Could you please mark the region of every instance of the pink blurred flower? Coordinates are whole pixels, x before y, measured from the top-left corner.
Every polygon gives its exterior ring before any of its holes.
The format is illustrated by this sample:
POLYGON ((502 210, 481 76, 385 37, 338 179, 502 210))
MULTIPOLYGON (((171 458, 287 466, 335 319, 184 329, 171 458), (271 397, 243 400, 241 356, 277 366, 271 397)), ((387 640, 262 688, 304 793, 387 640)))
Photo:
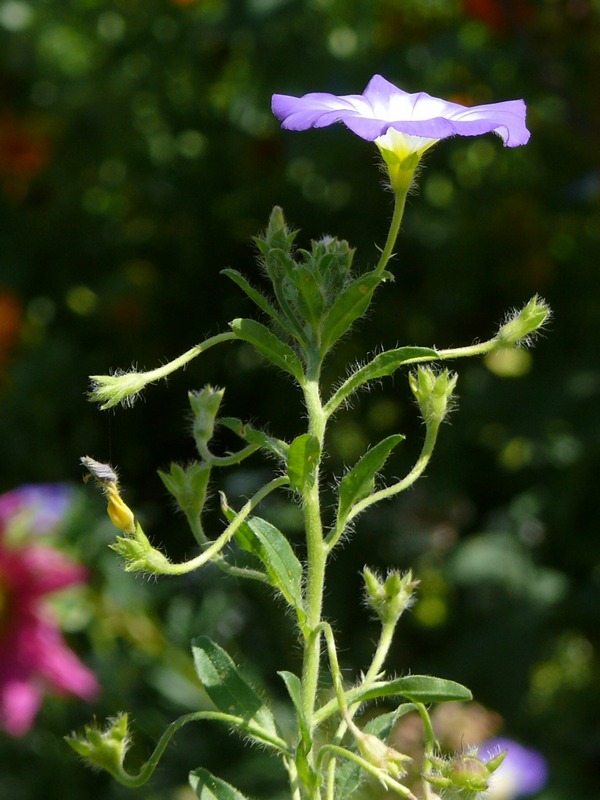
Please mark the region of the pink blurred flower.
POLYGON ((96 694, 99 687, 95 676, 68 647, 46 602, 47 595, 72 585, 84 582, 87 576, 86 569, 55 549, 19 539, 18 544, 10 541, 9 530, 11 519, 9 511, 21 512, 29 500, 36 499, 37 507, 30 520, 39 520, 43 529, 53 516, 50 510, 63 507, 64 491, 63 487, 47 487, 48 509, 45 515, 39 504, 42 492, 26 487, 20 497, 19 490, 0 496, 0 724, 11 736, 23 735, 31 726, 47 691, 65 695, 75 695, 90 701, 96 694))

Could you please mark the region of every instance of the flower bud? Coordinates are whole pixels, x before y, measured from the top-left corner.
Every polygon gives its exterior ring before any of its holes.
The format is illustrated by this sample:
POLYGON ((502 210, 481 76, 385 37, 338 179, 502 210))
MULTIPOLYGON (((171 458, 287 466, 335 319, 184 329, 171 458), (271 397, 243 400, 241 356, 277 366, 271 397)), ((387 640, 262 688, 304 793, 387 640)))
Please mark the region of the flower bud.
POLYGON ((536 294, 524 307, 521 311, 515 312, 509 316, 505 323, 501 327, 497 335, 497 339, 500 345, 506 347, 514 347, 520 344, 528 344, 531 340, 532 335, 539 331, 551 315, 551 311, 547 303, 536 294))
POLYGON ((215 422, 224 394, 224 390, 214 389, 210 386, 206 386, 200 392, 189 392, 188 396, 193 415, 193 434, 199 454, 207 460, 211 460, 207 445, 214 433, 215 422))
POLYGON ((127 506, 121 497, 116 483, 107 483, 105 491, 108 500, 107 511, 112 523, 120 530, 125 533, 134 533, 136 528, 134 515, 130 508, 127 506))
POLYGON ((425 366, 419 366, 416 371, 409 374, 409 381, 410 387, 417 400, 422 416, 426 424, 434 423, 439 425, 447 413, 449 406, 458 377, 456 373, 451 373, 446 369, 436 373, 432 368, 425 366))
POLYGON ((396 571, 391 571, 383 582, 366 566, 363 570, 367 601, 384 624, 396 622, 403 612, 411 606, 414 600, 413 593, 419 582, 414 581, 410 570, 403 575, 396 571))
POLYGON ((85 726, 82 734, 73 733, 66 738, 67 743, 82 757, 91 763, 93 767, 104 769, 114 775, 121 775, 124 758, 130 742, 128 727, 128 713, 122 713, 113 719, 108 720, 105 729, 101 730, 96 724, 85 726))
POLYGON ((462 800, 474 800, 489 788, 491 775, 500 766, 508 751, 503 751, 485 763, 477 755, 477 750, 457 755, 447 760, 435 757, 430 759, 436 771, 432 773, 425 773, 422 777, 435 788, 445 790, 462 800))
POLYGON ((383 773, 397 779, 402 777, 407 774, 405 764, 411 761, 411 757, 401 753, 393 748, 388 746, 374 735, 362 732, 357 729, 354 732, 357 745, 361 753, 366 760, 383 773))

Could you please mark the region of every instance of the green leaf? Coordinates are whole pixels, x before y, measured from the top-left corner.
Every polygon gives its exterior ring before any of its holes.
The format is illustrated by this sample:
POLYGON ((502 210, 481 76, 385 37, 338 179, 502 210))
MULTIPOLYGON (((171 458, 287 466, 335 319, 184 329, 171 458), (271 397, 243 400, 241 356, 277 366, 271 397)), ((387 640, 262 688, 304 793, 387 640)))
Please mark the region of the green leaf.
POLYGON ((395 695, 400 695, 416 703, 426 704, 453 701, 472 701, 472 693, 463 685, 453 681, 425 675, 410 675, 376 685, 365 691, 352 694, 351 699, 352 703, 365 701, 395 695))
POLYGON ((362 386, 369 382, 383 377, 392 375, 398 368, 405 364, 431 360, 435 360, 439 357, 437 351, 431 348, 409 346, 383 352, 376 356, 371 361, 351 375, 342 385, 330 399, 326 405, 325 409, 327 413, 331 413, 336 408, 351 394, 362 386))
POLYGON ((348 331, 354 321, 363 315, 369 307, 374 292, 381 282, 390 276, 385 273, 379 276, 371 272, 356 279, 339 294, 328 313, 323 324, 321 336, 322 352, 327 352, 338 339, 348 331))
MULTIPOLYGON (((340 800, 350 797, 359 786, 365 774, 361 767, 353 761, 343 759, 336 770, 336 791, 335 796, 340 800)), ((380 715, 370 720, 363 728, 364 732, 375 736, 385 743, 389 736, 396 721, 405 714, 416 709, 413 703, 401 704, 395 711, 380 715)), ((355 752, 359 750, 354 744, 351 749, 355 752)))
POLYGON ((296 335, 296 329, 274 308, 266 297, 259 291, 252 286, 241 273, 231 268, 227 268, 220 272, 228 277, 242 289, 245 293, 258 307, 292 335, 296 335))
POLYGON ((204 689, 218 710, 228 714, 243 718, 245 722, 252 722, 267 732, 273 734, 277 733, 276 725, 271 711, 255 691, 244 679, 228 654, 208 637, 202 636, 192 640, 192 651, 195 669, 204 689))
POLYGON ((274 247, 265 252, 265 265, 273 286, 279 305, 295 331, 295 337, 305 343, 306 338, 301 319, 298 315, 299 305, 299 292, 294 280, 296 267, 295 262, 290 253, 278 248, 274 247))
POLYGON ((311 482, 320 457, 320 448, 319 443, 316 437, 307 433, 299 436, 291 443, 288 454, 288 465, 287 470, 290 481, 291 488, 296 491, 302 492, 307 485, 311 482))
POLYGON ((270 436, 264 432, 252 427, 249 423, 244 423, 239 419, 231 417, 219 418, 219 424, 227 428, 246 441, 250 444, 258 445, 261 449, 266 450, 274 454, 282 461, 287 461, 289 445, 282 440, 270 436))
POLYGON ((189 774, 189 782, 197 797, 201 800, 247 800, 245 796, 236 788, 202 768, 198 768, 189 774))
POLYGON ((297 267, 294 273, 294 280, 299 292, 298 302, 304 317, 308 321, 312 328, 316 328, 320 322, 324 312, 325 306, 325 300, 321 290, 313 272, 305 266, 302 265, 297 267))
MULTIPOLYGON (((241 548, 257 557, 264 565, 269 583, 280 592, 289 605, 297 611, 300 622, 303 623, 305 617, 303 607, 302 589, 303 571, 302 567, 286 537, 273 525, 264 519, 257 517, 251 517, 238 528, 235 534, 236 540, 241 548)), ((231 522, 236 513, 231 509, 226 509, 226 515, 231 522)))
POLYGON ((366 452, 356 464, 344 477, 340 482, 337 521, 343 521, 353 506, 358 502, 371 494, 375 485, 375 476, 381 469, 394 448, 405 438, 402 434, 390 435, 366 452))
POLYGON ((285 684, 296 711, 300 729, 301 738, 306 750, 310 749, 311 739, 309 727, 305 717, 303 709, 302 684, 298 676, 288 671, 279 671, 277 674, 281 677, 285 684))
POLYGON ((294 376, 299 383, 303 382, 304 376, 301 362, 290 346, 281 341, 263 325, 253 320, 237 318, 230 323, 230 327, 239 338, 253 345, 267 360, 294 376))

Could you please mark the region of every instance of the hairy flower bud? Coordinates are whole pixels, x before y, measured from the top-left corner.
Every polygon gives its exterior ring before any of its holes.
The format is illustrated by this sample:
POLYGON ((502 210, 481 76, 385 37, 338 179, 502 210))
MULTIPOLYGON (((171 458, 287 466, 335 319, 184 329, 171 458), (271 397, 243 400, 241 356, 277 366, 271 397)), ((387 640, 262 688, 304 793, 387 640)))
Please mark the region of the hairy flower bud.
POLYGON ((193 434, 199 454, 206 460, 210 460, 210 453, 208 449, 208 443, 213 436, 216 419, 224 394, 224 390, 214 388, 209 385, 197 392, 189 392, 188 396, 193 415, 193 434))
POLYGON ((364 758, 371 764, 383 773, 397 779, 403 777, 406 773, 405 765, 412 760, 411 757, 401 753, 393 748, 388 746, 374 735, 355 730, 354 733, 357 745, 364 758))
POLYGON ((476 800, 480 794, 489 788, 491 776, 501 764, 508 751, 501 752, 486 762, 479 759, 476 749, 471 752, 459 754, 447 760, 435 756, 430 759, 436 772, 424 773, 423 778, 434 787, 441 790, 450 797, 462 800, 476 800))
POLYGON ((526 344, 530 343, 532 335, 540 330, 550 317, 551 311, 547 303, 536 294, 520 311, 512 313, 500 328, 496 338, 502 347, 515 347, 521 344, 526 344))
POLYGON ((403 575, 396 571, 390 572, 384 581, 383 581, 367 567, 363 567, 363 574, 365 585, 367 602, 373 609, 384 624, 396 622, 403 612, 411 606, 414 600, 413 593, 419 582, 414 580, 410 570, 403 575))
POLYGON ((65 738, 70 747, 74 750, 93 767, 104 769, 114 775, 121 775, 124 758, 130 742, 128 728, 128 713, 121 713, 116 717, 107 721, 106 727, 102 730, 95 724, 85 726, 83 733, 74 733, 65 738))
POLYGON ((419 366, 416 371, 409 374, 409 381, 410 387, 418 403, 421 413, 426 424, 434 423, 439 425, 447 413, 449 406, 458 377, 455 373, 451 373, 447 369, 437 372, 426 366, 419 366))

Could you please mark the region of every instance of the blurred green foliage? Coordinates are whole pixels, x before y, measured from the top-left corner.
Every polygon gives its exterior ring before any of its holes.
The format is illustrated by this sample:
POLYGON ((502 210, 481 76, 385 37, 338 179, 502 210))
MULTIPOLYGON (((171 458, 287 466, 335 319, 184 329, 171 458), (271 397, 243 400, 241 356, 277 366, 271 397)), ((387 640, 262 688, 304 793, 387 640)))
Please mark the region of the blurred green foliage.
MULTIPOLYGON (((88 375, 133 363, 150 368, 249 311, 248 303, 218 270, 231 265, 260 283, 250 237, 265 225, 271 206, 280 204, 305 241, 326 232, 349 238, 365 268, 376 256, 373 243, 382 243, 391 206, 374 167, 374 148, 339 128, 298 135, 282 132, 268 110, 271 93, 360 92, 375 71, 402 87, 468 103, 525 97, 533 136, 527 147, 508 152, 492 138, 443 142, 430 154, 407 212, 395 266, 396 282, 379 295, 376 314, 335 350, 331 377, 381 343, 451 346, 489 335, 505 311, 540 291, 554 309, 553 322, 532 357, 466 367, 459 378, 460 405, 444 432, 428 478, 404 499, 390 504, 361 524, 333 567, 327 610, 338 623, 346 668, 360 669, 371 641, 369 617, 356 609, 367 540, 370 565, 413 565, 422 578, 420 603, 402 632, 392 660, 399 672, 430 670, 470 685, 478 699, 503 715, 507 731, 544 751, 552 765, 547 800, 592 799, 599 784, 600 540, 597 536, 600 372, 595 331, 600 314, 600 194, 598 74, 600 63, 600 6, 596 0, 284 0, 1 0, 0 10, 0 489, 6 490, 26 481, 79 480, 78 459, 84 452, 118 464, 130 501, 174 555, 193 546, 170 508, 155 470, 193 454, 185 422, 186 390, 210 383, 226 386, 226 413, 265 423, 280 437, 294 433, 300 404, 276 372, 255 363, 243 348, 208 354, 129 411, 101 414, 84 401, 88 375)), ((98 717, 129 709, 147 742, 156 738, 165 722, 201 700, 190 680, 187 641, 206 632, 258 667, 255 679, 292 666, 296 654, 280 610, 263 596, 209 572, 155 585, 124 576, 106 545, 112 534, 96 522, 99 504, 81 516, 71 545, 96 569, 95 608, 79 644, 105 686, 98 717)), ((0 740, 0 795, 20 800, 88 797, 110 800, 130 795, 77 765, 59 737, 88 719, 88 709, 49 700, 35 730, 21 741, 0 740)), ((224 733, 202 730, 182 738, 152 786, 131 796, 183 800, 186 771, 204 762, 252 794, 274 796, 281 786, 256 752, 248 754, 224 733)), ((372 437, 402 431, 409 436, 397 469, 418 446, 420 431, 404 385, 397 383, 359 398, 333 430, 331 467, 338 473, 361 454, 372 437)), ((244 471, 229 479, 228 490, 248 491, 257 474, 244 471)), ((299 524, 292 510, 272 507, 279 526, 299 524)))

